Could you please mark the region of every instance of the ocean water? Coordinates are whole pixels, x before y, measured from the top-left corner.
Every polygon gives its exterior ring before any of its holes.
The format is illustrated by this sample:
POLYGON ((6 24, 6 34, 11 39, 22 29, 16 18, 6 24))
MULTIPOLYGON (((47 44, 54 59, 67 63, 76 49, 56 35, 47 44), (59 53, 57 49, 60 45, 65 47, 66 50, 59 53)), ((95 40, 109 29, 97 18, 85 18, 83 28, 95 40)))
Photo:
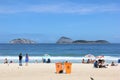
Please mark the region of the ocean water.
POLYGON ((49 54, 50 56, 51 61, 54 63, 54 62, 58 62, 61 61, 59 62, 69 61, 75 63, 81 63, 81 60, 84 58, 86 60, 88 59, 84 57, 86 56, 84 55, 91 54, 95 56, 105 55, 104 56, 104 58, 107 63, 109 63, 113 61, 116 62, 117 62, 119 58, 120 60, 120 44, 0 44, 0 63, 3 63, 5 58, 6 58, 10 61, 11 60, 16 63, 17 61, 18 63, 18 57, 19 53, 22 53, 23 55, 23 62, 25 61, 24 58, 25 58, 25 54, 27 53, 29 54, 29 58, 31 63, 35 62, 35 60, 38 60, 38 62, 41 62, 42 58, 44 55, 45 54, 49 54))

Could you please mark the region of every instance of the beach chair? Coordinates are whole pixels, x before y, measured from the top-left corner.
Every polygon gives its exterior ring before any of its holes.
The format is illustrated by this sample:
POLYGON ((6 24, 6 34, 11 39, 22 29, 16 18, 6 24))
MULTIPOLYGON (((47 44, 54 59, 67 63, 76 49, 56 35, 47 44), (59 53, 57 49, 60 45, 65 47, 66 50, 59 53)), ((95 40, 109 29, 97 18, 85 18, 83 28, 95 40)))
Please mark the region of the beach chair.
POLYGON ((59 73, 63 73, 63 67, 61 62, 57 62, 59 63, 55 63, 56 67, 56 73, 58 74, 59 73))
POLYGON ((72 63, 68 62, 65 62, 64 65, 65 70, 66 74, 70 74, 71 73, 72 63))

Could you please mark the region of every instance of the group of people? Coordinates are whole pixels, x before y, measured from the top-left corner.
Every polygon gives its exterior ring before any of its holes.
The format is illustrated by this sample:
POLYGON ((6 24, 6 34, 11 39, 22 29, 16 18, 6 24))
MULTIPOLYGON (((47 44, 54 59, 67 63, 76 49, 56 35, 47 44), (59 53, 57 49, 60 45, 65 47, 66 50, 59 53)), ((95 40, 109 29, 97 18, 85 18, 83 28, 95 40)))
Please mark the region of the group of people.
POLYGON ((51 62, 50 58, 46 59, 47 58, 42 58, 42 62, 45 63, 51 63, 51 62))
MULTIPOLYGON (((100 59, 98 61, 97 59, 94 63, 94 67, 97 68, 107 68, 108 64, 105 64, 105 60, 101 59, 103 60, 100 59)), ((117 66, 117 63, 116 65, 113 61, 110 65, 111 66, 117 66)))
MULTIPOLYGON (((23 57, 21 52, 19 55, 19 66, 22 66, 22 59, 23 57)), ((29 58, 28 54, 26 54, 25 57, 25 62, 26 64, 24 65, 28 66, 29 58)))
MULTIPOLYGON (((92 63, 93 64, 95 68, 107 68, 108 64, 105 64, 105 60, 103 59, 96 60, 88 59, 85 61, 85 59, 82 59, 82 63, 88 63, 86 64, 92 63)), ((116 65, 113 61, 110 65, 111 66, 117 66, 117 63, 116 65)))
MULTIPOLYGON (((51 63, 51 59, 48 57, 44 58, 42 58, 42 62, 45 63, 51 63)), ((22 66, 23 58, 23 56, 21 52, 19 55, 19 66, 22 66)), ((29 58, 29 56, 26 52, 25 59, 25 65, 28 66, 29 58)), ((5 58, 4 63, 4 64, 8 64, 9 63, 7 58, 5 58)), ((38 63, 38 60, 35 60, 35 63, 38 63)), ((11 63, 13 63, 12 59, 10 62, 11 63)))
MULTIPOLYGON (((22 66, 22 61, 23 57, 21 52, 19 55, 19 66, 22 66)), ((28 66, 29 58, 28 54, 26 54, 25 57, 25 62, 26 64, 24 65, 28 66)), ((14 63, 13 62, 11 59, 10 63, 6 57, 4 60, 4 64, 14 63)))
POLYGON ((87 64, 92 63, 94 63, 95 60, 89 59, 85 62, 85 59, 82 59, 82 63, 89 63, 87 64))
POLYGON ((96 60, 94 63, 94 67, 97 68, 105 68, 109 65, 103 64, 106 62, 104 60, 98 59, 100 60, 96 60))
POLYGON ((13 63, 12 59, 11 61, 10 59, 10 63, 7 58, 6 59, 5 57, 4 64, 13 63))
POLYGON ((51 63, 50 55, 46 54, 43 54, 45 55, 42 57, 42 62, 45 63, 51 63))

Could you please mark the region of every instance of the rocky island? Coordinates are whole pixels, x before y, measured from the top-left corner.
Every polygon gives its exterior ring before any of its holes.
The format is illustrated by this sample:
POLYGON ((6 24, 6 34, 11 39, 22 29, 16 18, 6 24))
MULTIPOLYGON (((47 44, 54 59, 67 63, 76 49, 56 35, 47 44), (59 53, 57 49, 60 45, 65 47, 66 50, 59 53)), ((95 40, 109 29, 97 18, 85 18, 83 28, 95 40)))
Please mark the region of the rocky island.
POLYGON ((99 40, 93 41, 81 40, 74 40, 74 41, 70 38, 66 37, 62 37, 59 39, 58 40, 56 43, 61 44, 109 44, 109 42, 105 40, 99 40))
POLYGON ((64 37, 64 36, 60 38, 56 43, 63 44, 64 43, 65 44, 69 44, 73 42, 73 40, 67 37, 64 37))
POLYGON ((73 43, 84 44, 108 44, 109 42, 105 40, 100 40, 92 41, 80 40, 77 40, 73 41, 73 43))
POLYGON ((35 44, 36 42, 31 40, 22 38, 17 38, 19 39, 14 39, 9 42, 9 43, 14 44, 35 44))

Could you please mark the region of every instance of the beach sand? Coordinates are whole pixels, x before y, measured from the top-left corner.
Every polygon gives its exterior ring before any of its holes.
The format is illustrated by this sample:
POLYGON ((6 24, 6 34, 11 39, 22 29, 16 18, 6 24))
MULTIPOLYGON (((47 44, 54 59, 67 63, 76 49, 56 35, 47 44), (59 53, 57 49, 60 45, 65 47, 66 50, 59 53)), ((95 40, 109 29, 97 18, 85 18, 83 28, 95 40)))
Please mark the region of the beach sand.
POLYGON ((19 65, 17 64, 9 64, 11 65, 4 64, 0 64, 0 80, 91 80, 90 77, 93 77, 94 79, 95 80, 120 80, 120 64, 117 66, 108 66, 108 68, 93 68, 93 64, 87 64, 73 63, 72 66, 72 70, 71 74, 67 74, 63 73, 61 74, 57 74, 55 73, 56 71, 55 63, 46 64, 42 63, 37 64, 31 63, 27 66, 23 66, 25 65, 24 63, 22 67, 17 66, 19 65))

